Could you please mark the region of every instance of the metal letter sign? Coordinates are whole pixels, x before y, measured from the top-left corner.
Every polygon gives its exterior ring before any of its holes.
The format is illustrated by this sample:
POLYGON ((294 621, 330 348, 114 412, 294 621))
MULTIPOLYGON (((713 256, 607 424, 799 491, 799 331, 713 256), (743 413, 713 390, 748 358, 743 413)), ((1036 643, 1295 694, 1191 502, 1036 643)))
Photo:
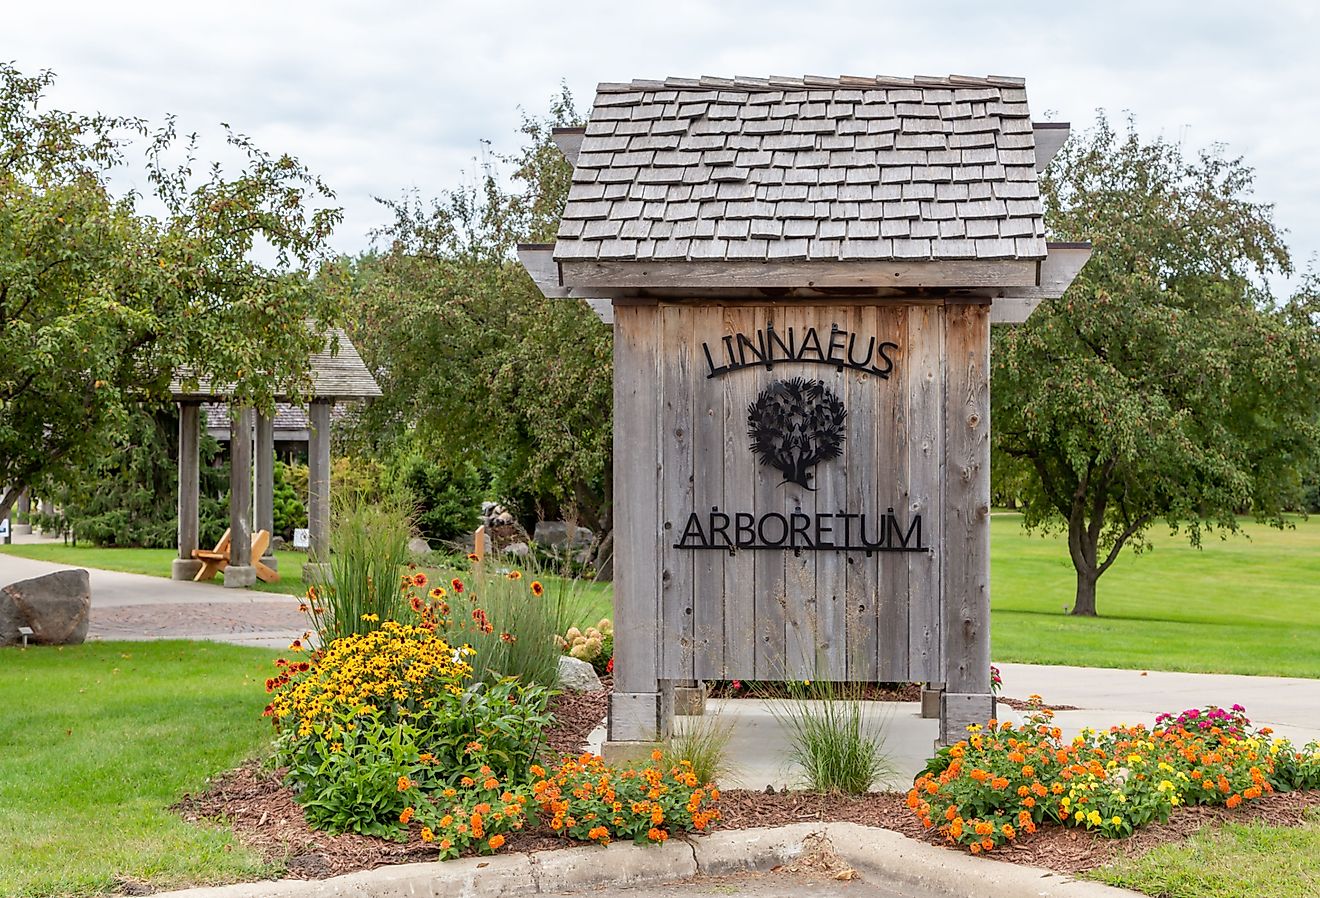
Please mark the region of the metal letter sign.
MULTIPOLYGON (((816 513, 770 511, 763 513, 723 511, 716 505, 705 515, 692 511, 674 549, 723 550, 733 554, 742 549, 804 551, 916 552, 930 550, 924 545, 921 514, 914 514, 906 523, 899 520, 893 507, 879 510, 826 510, 816 513)), ((773 381, 764 388, 746 410, 750 449, 763 465, 779 470, 784 476, 781 486, 794 486, 816 492, 816 465, 841 457, 846 441, 847 410, 841 400, 820 380, 797 377, 773 381)), ((802 361, 850 368, 887 379, 894 365, 887 353, 898 345, 871 337, 863 353, 854 354, 858 338, 834 325, 825 350, 811 327, 800 344, 789 328, 787 344, 770 326, 758 332, 755 344, 741 333, 724 337, 726 366, 715 367, 708 344, 704 344, 711 377, 749 368, 802 361)), ((874 447, 864 445, 860 451, 874 451, 874 447)))

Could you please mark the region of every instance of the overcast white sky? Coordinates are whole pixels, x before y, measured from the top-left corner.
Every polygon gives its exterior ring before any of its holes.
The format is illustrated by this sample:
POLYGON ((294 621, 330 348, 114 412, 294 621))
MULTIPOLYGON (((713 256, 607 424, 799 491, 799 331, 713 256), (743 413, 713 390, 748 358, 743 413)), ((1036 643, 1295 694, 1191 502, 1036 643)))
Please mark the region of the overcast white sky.
POLYGON ((0 55, 28 71, 51 68, 60 76, 51 103, 64 108, 159 118, 175 112, 182 130, 214 135, 217 122, 227 121, 268 149, 298 155, 331 183, 347 213, 335 244, 347 252, 368 246, 368 231, 387 219, 372 196, 396 197, 409 187, 431 197, 471 175, 484 138, 500 153, 517 149, 519 108, 542 113, 563 79, 585 109, 597 82, 678 75, 1001 74, 1025 76, 1034 115, 1086 125, 1099 107, 1116 116, 1130 110, 1143 131, 1180 139, 1193 149, 1221 141, 1257 170, 1257 197, 1275 203, 1299 269, 1320 250, 1320 7, 1302 0, 1071 3, 1065 2, 741 2, 577 3, 287 0, 48 2, 4 3, 0 55))

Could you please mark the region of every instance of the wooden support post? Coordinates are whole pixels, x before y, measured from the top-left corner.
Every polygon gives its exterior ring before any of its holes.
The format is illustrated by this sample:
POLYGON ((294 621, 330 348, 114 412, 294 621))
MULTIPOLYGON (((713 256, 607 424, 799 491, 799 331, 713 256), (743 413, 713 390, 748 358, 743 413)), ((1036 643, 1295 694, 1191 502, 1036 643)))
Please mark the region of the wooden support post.
POLYGON ((231 419, 230 458, 230 562, 224 571, 224 587, 229 588, 246 588, 256 582, 256 569, 251 563, 250 552, 252 528, 251 522, 252 504, 252 443, 254 412, 250 407, 243 407, 231 419))
POLYGON ((697 681, 684 681, 674 683, 674 713, 678 716, 703 716, 705 712, 705 703, 707 692, 705 684, 697 681))
POLYGON ((330 465, 330 414, 333 403, 327 400, 313 400, 308 414, 310 423, 308 497, 309 537, 308 561, 303 568, 303 580, 309 584, 328 581, 330 574, 330 492, 331 488, 330 465))
POLYGON ((639 751, 638 743, 655 743, 667 737, 672 715, 665 717, 658 674, 659 569, 659 543, 664 536, 655 525, 659 514, 658 411, 656 407, 657 349, 654 334, 658 314, 654 306, 617 307, 614 352, 614 424, 615 618, 615 683, 609 706, 607 741, 603 749, 607 757, 622 758, 639 751))
POLYGON ((264 530, 272 535, 259 562, 272 570, 278 570, 278 563, 274 555, 273 481, 274 471, 274 424, 272 416, 266 413, 257 413, 256 420, 255 453, 254 467, 255 481, 254 509, 255 529, 259 532, 264 530))
POLYGON ((177 541, 178 557, 173 560, 171 567, 171 578, 175 580, 192 580, 201 568, 203 562, 193 557, 193 551, 199 548, 199 470, 200 402, 186 401, 178 403, 178 502, 177 541))
POLYGON ((980 304, 950 303, 946 305, 945 354, 946 369, 944 547, 943 610, 943 657, 946 689, 941 703, 940 744, 949 744, 962 738, 969 724, 983 724, 994 715, 994 701, 990 687, 990 563, 989 306, 980 304))

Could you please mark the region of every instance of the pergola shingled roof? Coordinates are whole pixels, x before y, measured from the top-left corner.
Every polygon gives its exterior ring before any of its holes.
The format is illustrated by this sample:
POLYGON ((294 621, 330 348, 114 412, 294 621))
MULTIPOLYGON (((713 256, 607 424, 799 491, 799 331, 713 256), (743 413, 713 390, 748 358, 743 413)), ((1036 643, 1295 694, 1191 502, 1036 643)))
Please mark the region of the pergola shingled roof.
MULTIPOLYGON (((311 398, 323 400, 347 400, 375 398, 381 395, 381 390, 356 349, 342 329, 334 328, 328 332, 325 347, 310 356, 311 398)), ((175 400, 198 399, 212 399, 229 395, 227 388, 214 386, 206 381, 199 382, 195 389, 184 390, 185 372, 181 372, 171 379, 170 389, 175 400)))
POLYGON ((1022 78, 948 76, 944 78, 671 79, 601 85, 576 158, 572 184, 552 256, 558 262, 866 261, 1043 260, 1047 254, 1037 176, 1035 139, 1022 78))

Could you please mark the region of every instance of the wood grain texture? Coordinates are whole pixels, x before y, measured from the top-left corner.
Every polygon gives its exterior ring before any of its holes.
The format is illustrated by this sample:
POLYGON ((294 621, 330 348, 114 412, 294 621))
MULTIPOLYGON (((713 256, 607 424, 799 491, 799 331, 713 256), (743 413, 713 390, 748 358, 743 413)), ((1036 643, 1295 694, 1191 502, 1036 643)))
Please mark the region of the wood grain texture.
POLYGON ((944 309, 925 306, 908 306, 907 363, 909 414, 908 442, 909 482, 907 514, 923 516, 923 532, 933 551, 905 556, 908 573, 908 679, 942 682, 941 653, 942 609, 943 505, 944 435, 945 431, 943 349, 944 309))
MULTIPOLYGON (((907 306, 886 306, 878 310, 878 330, 892 335, 900 345, 893 375, 879 387, 883 397, 877 410, 876 438, 877 470, 872 502, 876 515, 892 513, 906 534, 909 516, 906 512, 910 464, 908 434, 908 385, 914 360, 906 326, 909 310, 907 306)), ((908 641, 911 600, 908 589, 908 553, 878 553, 877 652, 878 676, 881 681, 906 681, 908 677, 908 641)))
MULTIPOLYGON (((658 693, 658 623, 660 619, 658 549, 660 526, 658 453, 660 441, 659 433, 656 307, 637 306, 617 308, 614 349, 615 617, 615 690, 620 693, 645 694, 658 693)), ((615 722, 611 723, 612 738, 629 739, 633 736, 614 736, 615 722)))
POLYGON ((842 261, 738 262, 732 261, 682 262, 588 261, 560 259, 562 284, 568 287, 698 288, 712 286, 724 288, 769 287, 889 287, 922 288, 1035 287, 1038 263, 1030 260, 966 261, 892 261, 852 262, 842 261))
POLYGON ((659 419, 658 423, 663 531, 660 546, 660 569, 661 613, 666 625, 660 628, 661 673, 665 679, 691 679, 692 673, 694 551, 674 547, 694 506, 693 381, 692 337, 693 317, 685 308, 675 305, 658 306, 660 331, 659 362, 659 419))
MULTIPOLYGON (((768 590, 778 589, 781 578, 769 578, 769 565, 758 567, 757 551, 744 550, 720 555, 723 567, 723 594, 725 637, 725 668, 727 678, 756 679, 757 647, 761 640, 761 624, 757 616, 760 605, 758 597, 764 581, 768 590)), ((710 381, 720 386, 723 397, 723 441, 722 448, 724 483, 723 498, 702 510, 717 504, 728 513, 757 493, 757 463, 747 447, 747 407, 756 396, 756 380, 751 377, 725 377, 710 381)), ((717 341, 724 334, 753 331, 757 321, 756 307, 747 305, 728 305, 723 308, 723 329, 702 336, 702 340, 717 341)))
MULTIPOLYGON (((849 553, 818 553, 809 562, 815 569, 814 594, 810 600, 815 626, 815 658, 811 677, 831 681, 847 680, 848 647, 846 642, 848 605, 847 580, 849 553)), ((864 440, 860 445, 854 443, 849 420, 845 419, 845 438, 841 458, 820 465, 812 482, 816 490, 813 496, 817 512, 824 514, 841 514, 847 511, 849 487, 852 477, 850 459, 870 451, 864 440)), ((858 402, 850 403, 848 390, 849 378, 845 368, 815 367, 813 376, 844 403, 850 418, 859 406, 869 405, 869 397, 859 396, 858 402)), ((833 312, 828 317, 814 316, 813 323, 826 346, 833 327, 846 332, 849 324, 847 316, 833 312)), ((841 541, 843 533, 829 535, 841 541)))
MULTIPOLYGON (((784 588, 776 603, 780 610, 784 633, 783 651, 786 676, 791 679, 822 679, 817 632, 820 615, 817 591, 817 575, 821 568, 831 563, 833 554, 807 551, 781 552, 766 551, 759 556, 781 556, 784 567, 784 588)), ((818 490, 783 481, 782 472, 764 465, 757 466, 773 493, 780 497, 782 514, 790 521, 796 513, 813 519, 818 509, 818 490)), ((820 320, 816 311, 785 304, 779 307, 776 329, 786 332, 791 329, 799 339, 820 320)), ((816 379, 826 369, 794 363, 776 367, 773 373, 765 376, 764 382, 797 376, 816 379)), ((837 477, 844 467, 842 461, 837 460, 816 466, 809 481, 814 485, 822 483, 826 477, 837 477)), ((760 557, 757 563, 768 562, 770 558, 760 557)), ((769 503, 758 503, 758 507, 769 507, 769 503)))
MULTIPOLYGON (((878 470, 880 459, 878 425, 880 406, 874 399, 876 391, 883 389, 882 381, 873 374, 854 370, 848 372, 847 400, 849 412, 848 441, 845 445, 847 464, 847 505, 852 512, 873 506, 879 489, 878 470)), ((847 674, 849 681, 877 682, 879 652, 877 626, 879 556, 849 553, 846 560, 847 610, 845 621, 846 632, 847 674)), ((857 306, 846 309, 851 330, 867 339, 874 334, 878 340, 892 339, 881 327, 878 309, 874 306, 857 306)))
MULTIPOLYGON (((689 351, 694 362, 692 384, 693 508, 699 513, 721 503, 724 492, 725 432, 724 385, 720 380, 703 377, 701 343, 712 335, 723 332, 724 310, 721 306, 700 305, 690 311, 689 351)), ((693 634, 694 642, 693 677, 700 680, 722 680, 727 678, 725 664, 725 624, 724 571, 728 554, 704 550, 693 555, 693 634)))
POLYGON ((944 337, 946 365, 943 614, 944 681, 950 694, 989 694, 990 641, 989 636, 990 585, 989 573, 989 310, 986 306, 965 304, 947 306, 944 337))

